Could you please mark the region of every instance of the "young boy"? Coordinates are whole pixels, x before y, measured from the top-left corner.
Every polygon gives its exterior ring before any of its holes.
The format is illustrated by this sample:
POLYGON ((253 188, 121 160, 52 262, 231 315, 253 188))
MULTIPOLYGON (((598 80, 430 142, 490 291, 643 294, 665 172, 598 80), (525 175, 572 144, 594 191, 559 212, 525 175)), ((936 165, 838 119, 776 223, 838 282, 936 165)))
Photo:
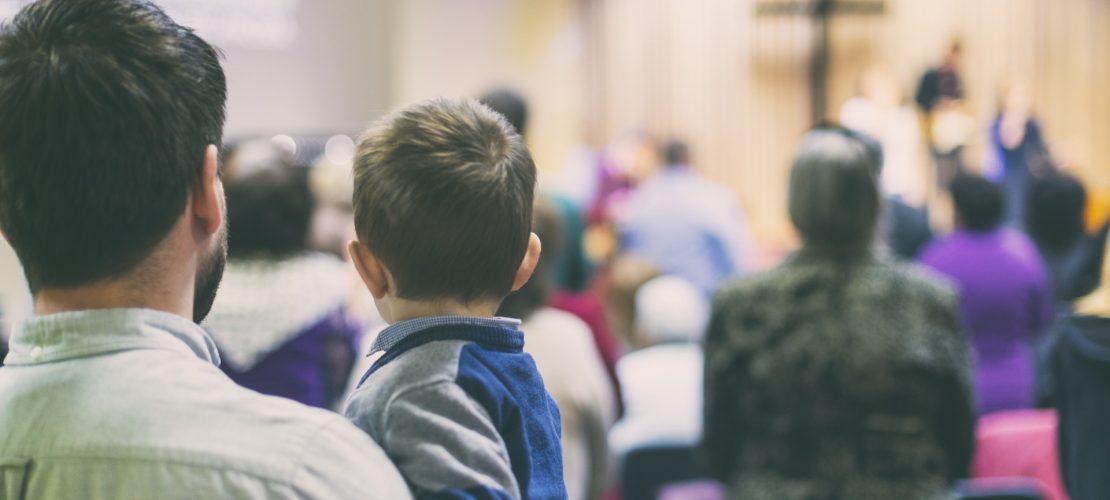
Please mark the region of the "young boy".
POLYGON ((381 444, 419 498, 555 499, 567 497, 562 477, 559 410, 546 391, 533 359, 521 350, 525 341, 517 320, 493 317, 502 299, 528 281, 540 254, 540 240, 530 231, 536 170, 532 158, 519 137, 502 117, 477 102, 437 99, 408 107, 377 122, 360 141, 355 164, 354 208, 358 241, 349 242, 349 253, 383 317, 391 324, 375 340, 370 356, 375 360, 348 402, 347 416, 381 444))

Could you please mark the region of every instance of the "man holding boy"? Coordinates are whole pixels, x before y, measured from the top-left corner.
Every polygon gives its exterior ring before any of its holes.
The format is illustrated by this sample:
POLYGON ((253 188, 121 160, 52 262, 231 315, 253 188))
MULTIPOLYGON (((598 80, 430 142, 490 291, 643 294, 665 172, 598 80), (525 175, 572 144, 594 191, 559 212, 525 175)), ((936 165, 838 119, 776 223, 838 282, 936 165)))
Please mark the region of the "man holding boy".
POLYGON ((536 168, 520 137, 502 117, 477 102, 439 99, 408 107, 381 120, 361 140, 356 158, 354 203, 358 239, 349 244, 350 255, 384 318, 391 323, 374 342, 371 355, 376 359, 348 403, 347 416, 381 444, 419 498, 549 499, 566 497, 562 476, 558 409, 546 390, 532 358, 522 350, 524 339, 517 320, 493 317, 503 297, 528 281, 540 254, 540 241, 530 230, 536 168))
POLYGON ((34 295, 35 316, 12 336, 10 352, 0 372, 0 498, 5 499, 399 499, 410 498, 407 486, 378 445, 340 416, 238 387, 218 369, 219 357, 211 338, 197 325, 213 303, 226 256, 225 205, 217 158, 224 119, 226 84, 216 49, 148 2, 133 0, 41 0, 27 6, 0 30, 0 229, 16 251, 34 295))

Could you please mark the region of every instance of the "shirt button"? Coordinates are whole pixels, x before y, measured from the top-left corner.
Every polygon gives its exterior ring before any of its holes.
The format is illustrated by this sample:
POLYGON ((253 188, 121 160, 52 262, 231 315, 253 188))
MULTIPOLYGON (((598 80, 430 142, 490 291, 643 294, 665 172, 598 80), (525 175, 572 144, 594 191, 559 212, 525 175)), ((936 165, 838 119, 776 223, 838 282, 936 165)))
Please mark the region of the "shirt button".
POLYGON ((40 346, 36 346, 31 349, 29 353, 31 358, 36 360, 42 357, 43 352, 43 348, 40 346))

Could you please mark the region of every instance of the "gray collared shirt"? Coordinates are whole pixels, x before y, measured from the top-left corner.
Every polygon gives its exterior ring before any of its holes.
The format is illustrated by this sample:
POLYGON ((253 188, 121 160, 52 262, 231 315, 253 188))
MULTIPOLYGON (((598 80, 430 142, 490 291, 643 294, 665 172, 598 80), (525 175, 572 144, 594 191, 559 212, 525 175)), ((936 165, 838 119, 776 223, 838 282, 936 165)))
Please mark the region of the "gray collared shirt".
POLYGON ((0 499, 87 499, 302 498, 335 499, 358 498, 409 499, 407 487, 384 453, 371 439, 337 415, 280 398, 264 396, 237 386, 218 369, 218 354, 211 339, 201 328, 180 316, 148 310, 118 309, 55 314, 32 319, 11 339, 11 351, 0 373, 0 499))

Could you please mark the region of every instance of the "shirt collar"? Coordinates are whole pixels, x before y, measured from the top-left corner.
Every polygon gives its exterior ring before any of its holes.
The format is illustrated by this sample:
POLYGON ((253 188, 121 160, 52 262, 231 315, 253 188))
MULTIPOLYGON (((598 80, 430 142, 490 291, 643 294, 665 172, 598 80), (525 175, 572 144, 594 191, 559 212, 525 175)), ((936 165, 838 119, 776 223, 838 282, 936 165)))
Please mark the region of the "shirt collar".
POLYGON ((12 366, 37 364, 138 349, 167 350, 198 357, 217 366, 221 362, 214 342, 202 328, 187 319, 171 313, 146 309, 99 309, 52 314, 33 318, 21 325, 11 339, 9 353, 4 363, 12 366))
POLYGON ((406 338, 430 328, 448 325, 460 325, 494 327, 519 331, 521 323, 519 319, 497 317, 449 316, 432 316, 412 319, 398 322, 382 330, 373 343, 369 354, 381 351, 387 351, 406 338))

